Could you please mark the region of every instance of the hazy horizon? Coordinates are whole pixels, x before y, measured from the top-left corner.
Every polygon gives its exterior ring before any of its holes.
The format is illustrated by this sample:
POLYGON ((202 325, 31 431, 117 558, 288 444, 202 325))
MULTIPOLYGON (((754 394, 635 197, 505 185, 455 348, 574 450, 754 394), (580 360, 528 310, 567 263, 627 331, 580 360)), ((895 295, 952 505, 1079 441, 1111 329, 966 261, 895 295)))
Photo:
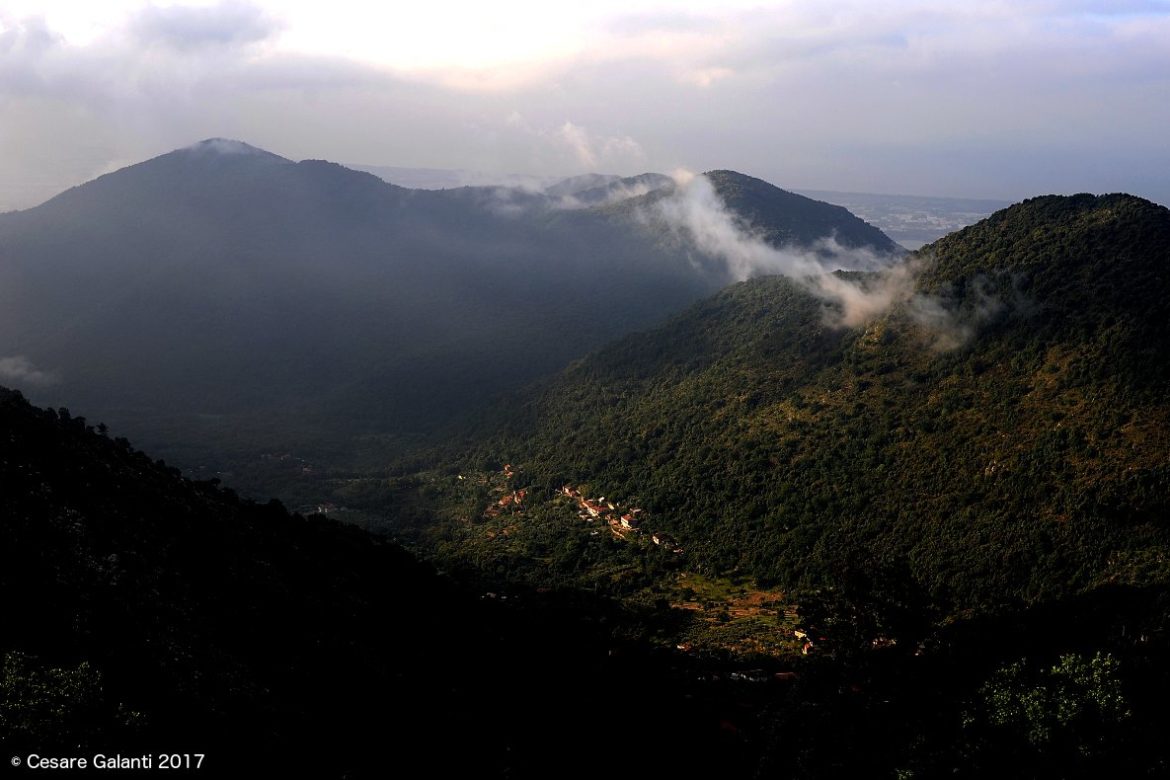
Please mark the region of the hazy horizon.
POLYGON ((552 177, 598 172, 626 175, 649 171, 734 169, 787 188, 1013 201, 1037 194, 1122 191, 1170 203, 1164 128, 1170 121, 1170 4, 1162 0, 1034 0, 1012 4, 912 2, 795 4, 607 2, 576 10, 519 2, 482 6, 450 2, 372 10, 353 3, 187 2, 161 4, 121 0, 96 6, 68 0, 14 0, 0 15, 0 211, 31 207, 75 184, 208 137, 237 138, 293 159, 322 158, 344 163, 552 177))

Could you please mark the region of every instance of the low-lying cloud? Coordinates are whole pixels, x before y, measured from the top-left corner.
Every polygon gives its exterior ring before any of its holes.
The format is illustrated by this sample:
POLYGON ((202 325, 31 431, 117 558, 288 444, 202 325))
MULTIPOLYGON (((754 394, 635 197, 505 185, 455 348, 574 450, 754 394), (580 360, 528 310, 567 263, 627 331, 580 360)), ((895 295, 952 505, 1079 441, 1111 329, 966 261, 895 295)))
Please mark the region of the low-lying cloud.
POLYGON ((908 298, 906 309, 908 316, 923 328, 928 337, 930 346, 937 351, 948 351, 965 345, 975 336, 980 326, 994 318, 1006 309, 1007 305, 995 292, 989 279, 978 275, 966 287, 962 296, 915 294, 908 298))
POLYGON ((654 181, 634 181, 630 183, 620 180, 581 193, 560 195, 555 198, 555 208, 569 210, 602 207, 643 196, 663 188, 662 185, 654 181))
POLYGON ((723 260, 731 280, 738 281, 761 275, 782 275, 800 282, 816 295, 840 306, 840 323, 847 326, 859 325, 887 310, 896 300, 903 299, 909 275, 904 266, 894 266, 880 278, 865 285, 842 278, 833 272, 840 270, 873 270, 890 267, 890 259, 870 250, 845 248, 830 238, 823 239, 814 246, 782 248, 774 247, 741 225, 736 216, 729 211, 707 178, 682 172, 676 175, 677 185, 673 193, 655 204, 654 215, 690 240, 702 253, 723 260))
POLYGON ((648 218, 661 221, 693 243, 704 254, 722 261, 729 277, 736 282, 763 275, 782 275, 792 279, 829 304, 825 318, 832 326, 859 327, 902 305, 908 317, 926 331, 932 349, 952 350, 968 342, 980 325, 1004 308, 985 279, 969 285, 962 300, 916 291, 917 278, 929 259, 921 255, 896 258, 867 249, 846 247, 829 237, 807 247, 778 248, 770 245, 729 211, 707 178, 680 171, 676 176, 675 192, 655 204, 648 218), (873 271, 861 278, 843 276, 838 271, 873 271))
POLYGON ((7 357, 0 357, 0 381, 32 386, 42 386, 51 384, 57 381, 56 375, 40 370, 26 356, 16 355, 7 357))

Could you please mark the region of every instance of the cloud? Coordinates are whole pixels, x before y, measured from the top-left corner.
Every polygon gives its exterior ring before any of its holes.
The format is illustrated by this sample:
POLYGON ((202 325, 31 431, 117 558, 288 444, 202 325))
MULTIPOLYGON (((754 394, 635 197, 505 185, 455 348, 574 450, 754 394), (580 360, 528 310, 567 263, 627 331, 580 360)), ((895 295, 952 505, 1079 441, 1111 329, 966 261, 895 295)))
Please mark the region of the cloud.
POLYGON ((249 155, 262 155, 266 152, 239 140, 222 138, 210 138, 188 146, 184 149, 189 153, 200 154, 206 154, 222 156, 249 155))
POLYGON ((64 47, 64 39, 49 28, 44 18, 35 16, 21 19, 0 19, 3 24, 0 33, 0 99, 7 94, 42 94, 49 85, 44 71, 53 67, 64 47))
POLYGON ((213 6, 201 7, 149 5, 132 18, 128 25, 129 32, 140 42, 146 44, 161 44, 183 50, 211 47, 233 46, 261 41, 271 37, 282 29, 282 23, 257 6, 248 3, 228 0, 213 6))
POLYGON ((701 252, 722 259, 731 278, 737 282, 759 274, 779 274, 799 278, 816 275, 822 267, 812 254, 778 250, 757 237, 740 229, 734 215, 729 212, 706 177, 683 174, 672 194, 654 204, 652 216, 663 220, 668 226, 685 235, 701 252))
POLYGON ((582 125, 566 119, 552 126, 534 124, 518 111, 514 110, 506 116, 501 129, 527 148, 529 159, 525 167, 549 173, 616 172, 633 172, 645 165, 647 156, 640 143, 628 135, 618 133, 608 134, 594 131, 582 125))
POLYGON ((0 381, 36 386, 41 386, 55 383, 58 379, 55 375, 43 371, 34 366, 26 357, 18 355, 7 357, 0 357, 0 381))
POLYGON ((582 167, 589 170, 597 169, 597 157, 586 130, 567 121, 556 131, 556 137, 560 139, 573 153, 582 167))
POLYGON ((1170 4, 1148 0, 1022 0, 1017 3, 868 2, 688 4, 686 14, 654 4, 613 2, 575 13, 589 23, 569 25, 559 12, 528 13, 506 2, 475 17, 518 42, 514 52, 474 24, 455 31, 435 6, 418 10, 434 40, 416 34, 410 47, 394 46, 415 27, 389 25, 382 41, 374 21, 417 12, 337 2, 327 7, 240 0, 201 6, 123 3, 85 42, 58 34, 58 16, 17 16, 30 2, 8 4, 0 20, 0 209, 27 205, 105 170, 112 160, 138 160, 211 136, 237 137, 287 156, 363 161, 370 164, 552 175, 598 170, 627 173, 649 170, 733 168, 795 188, 1016 199, 1045 192, 1126 191, 1170 203, 1170 190, 1161 172, 1170 162, 1164 139, 1170 112, 1170 4), (481 61, 412 60, 404 52, 459 52, 458 36, 467 37, 481 61))
POLYGON ((643 161, 645 157, 642 147, 633 139, 626 135, 602 136, 595 136, 583 127, 566 120, 556 132, 556 136, 573 152, 582 168, 594 171, 609 164, 622 170, 643 161))
POLYGON ((860 327, 900 307, 923 329, 930 347, 941 352, 954 349, 970 341, 980 326, 1005 308, 986 279, 977 279, 967 285, 962 296, 932 295, 916 291, 917 278, 930 259, 919 253, 896 261, 868 250, 844 247, 829 237, 809 247, 776 248, 746 229, 724 204, 706 177, 682 172, 676 176, 676 188, 671 195, 656 202, 645 219, 660 221, 689 240, 704 254, 722 261, 730 278, 737 281, 763 275, 782 275, 792 279, 831 306, 826 311, 826 322, 835 327, 860 327), (862 277, 846 277, 836 272, 844 270, 861 270, 875 272, 862 277))
POLYGON ((664 221, 666 225, 683 234, 703 253, 722 260, 731 279, 738 281, 761 275, 782 275, 796 280, 818 296, 840 307, 839 315, 834 315, 841 325, 857 326, 888 310, 891 305, 906 295, 908 273, 901 267, 890 271, 879 280, 866 284, 845 280, 833 271, 886 268, 890 260, 877 257, 872 251, 845 248, 828 238, 815 246, 778 249, 742 227, 738 219, 726 207, 706 176, 680 175, 674 193, 654 203, 650 218, 664 221))
POLYGON ((62 43, 63 37, 51 30, 43 17, 34 16, 18 20, 0 19, 3 28, 0 32, 0 55, 7 57, 42 52, 62 43))
POLYGON ((554 204, 556 208, 568 210, 587 208, 597 208, 640 197, 654 191, 663 189, 663 183, 652 179, 628 183, 620 181, 601 185, 585 199, 573 194, 567 194, 556 198, 554 204))
POLYGON ((757 235, 727 208, 707 177, 680 170, 674 174, 675 186, 671 194, 653 203, 651 218, 664 221, 667 226, 683 234, 703 252, 722 258, 732 279, 738 281, 762 274, 780 274, 798 278, 828 274, 837 270, 875 270, 889 267, 890 258, 868 249, 844 247, 829 236, 808 247, 776 248, 757 235))
MULTIPOLYGON (((925 330, 930 346, 937 351, 947 351, 963 346, 975 336, 980 326, 993 319, 1008 308, 1004 300, 996 294, 989 279, 983 276, 977 276, 967 284, 961 297, 951 292, 938 295, 915 294, 908 299, 906 309, 910 318, 925 330)), ((1016 298, 1012 303, 1016 308, 1025 308, 1025 302, 1013 291, 1016 298)))
POLYGON ((705 88, 709 87, 717 81, 735 76, 735 71, 730 68, 719 66, 714 67, 705 67, 684 73, 680 77, 683 81, 691 83, 699 87, 705 88))

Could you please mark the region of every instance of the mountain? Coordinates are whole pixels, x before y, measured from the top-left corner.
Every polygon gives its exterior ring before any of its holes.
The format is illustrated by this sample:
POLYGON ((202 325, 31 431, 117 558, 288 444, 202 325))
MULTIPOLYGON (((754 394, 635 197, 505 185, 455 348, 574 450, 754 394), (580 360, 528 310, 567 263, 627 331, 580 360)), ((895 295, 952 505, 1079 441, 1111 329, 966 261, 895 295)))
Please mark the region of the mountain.
POLYGON ((885 271, 749 278, 689 308, 665 325, 620 339, 499 407, 475 432, 429 461, 412 460, 372 479, 390 500, 366 502, 387 530, 410 539, 447 570, 470 569, 489 581, 581 589, 693 617, 663 638, 698 656, 723 651, 766 670, 771 659, 810 683, 767 695, 769 743, 755 776, 1082 777, 1100 773, 1153 777, 1169 765, 1165 742, 1170 650, 1170 404, 1170 210, 1131 196, 1079 196, 1030 199, 934 243, 885 271), (502 468, 511 495, 488 491, 502 468))
POLYGON ((593 173, 574 176, 555 182, 544 189, 544 193, 554 198, 576 195, 581 192, 610 186, 620 181, 621 177, 616 175, 600 174, 593 173))
POLYGON ((772 246, 811 246, 829 236, 842 246, 852 249, 867 248, 880 253, 900 253, 901 248, 877 228, 863 221, 844 208, 783 190, 762 180, 727 170, 718 170, 704 174, 728 209, 772 246))
MULTIPOLYGON (((730 237, 732 244, 758 244, 789 253, 818 256, 825 263, 847 269, 888 264, 906 251, 875 227, 857 217, 844 208, 781 189, 762 180, 732 171, 714 170, 680 183, 660 180, 653 174, 610 182, 607 186, 584 191, 575 197, 598 200, 598 209, 619 219, 640 224, 648 240, 669 246, 673 252, 691 255, 699 266, 721 268, 736 265, 728 256, 741 253, 743 246, 726 246, 730 237), (728 223, 715 229, 718 235, 710 235, 711 228, 725 217, 728 223), (615 191, 630 197, 604 199, 615 191)), ((733 269, 736 278, 770 272, 766 267, 745 272, 733 269)))
POLYGON ((341 164, 350 169, 370 173, 392 184, 413 189, 445 189, 469 186, 482 187, 502 187, 539 190, 548 185, 552 180, 547 177, 528 176, 520 174, 497 174, 480 171, 455 169, 413 168, 390 166, 381 166, 346 163, 341 164))
POLYGON ((651 325, 729 281, 726 267, 696 265, 686 254, 655 240, 637 219, 596 209, 560 209, 547 194, 507 188, 462 188, 438 191, 409 190, 323 160, 292 161, 239 142, 215 138, 101 177, 27 211, 0 215, 0 379, 19 384, 41 401, 81 405, 120 429, 191 466, 232 452, 271 453, 315 443, 335 453, 354 452, 351 436, 383 436, 386 444, 425 434, 498 392, 515 388, 620 335, 651 325))
MULTIPOLYGON (((245 501, 211 482, 194 482, 65 410, 38 411, 17 394, 0 390, 0 655, 0 742, 22 751, 208 750, 209 771, 357 777, 426 769, 458 776, 835 777, 856 775, 986 777, 1158 776, 1167 765, 1165 699, 1170 689, 1170 586, 1167 531, 1169 211, 1134 197, 1033 198, 878 271, 753 278, 703 300, 660 327, 624 337, 506 402, 442 463, 418 454, 389 475, 330 481, 339 496, 368 504, 405 534, 407 522, 445 522, 451 535, 413 535, 452 577, 437 574, 390 542, 323 520, 245 501), (642 534, 613 533, 578 516, 564 484, 641 511, 642 534), (721 630, 739 649, 695 649, 689 642, 721 630), (745 644, 765 634, 775 652, 745 644)), ((608 221, 612 208, 556 213, 555 220, 608 221)), ((34 377, 34 364, 9 358, 3 370, 34 377)))
POLYGON ((1135 197, 1079 195, 1028 200, 926 247, 886 274, 839 274, 835 278, 886 305, 861 325, 841 325, 839 304, 800 279, 771 277, 748 280, 699 303, 662 327, 618 340, 508 406, 473 446, 479 459, 499 458, 524 467, 537 493, 571 483, 637 503, 686 548, 690 565, 712 573, 740 572, 792 587, 832 584, 845 570, 903 567, 917 587, 954 609, 1049 599, 1114 583, 1165 583, 1170 486, 1170 368, 1170 211, 1135 197))

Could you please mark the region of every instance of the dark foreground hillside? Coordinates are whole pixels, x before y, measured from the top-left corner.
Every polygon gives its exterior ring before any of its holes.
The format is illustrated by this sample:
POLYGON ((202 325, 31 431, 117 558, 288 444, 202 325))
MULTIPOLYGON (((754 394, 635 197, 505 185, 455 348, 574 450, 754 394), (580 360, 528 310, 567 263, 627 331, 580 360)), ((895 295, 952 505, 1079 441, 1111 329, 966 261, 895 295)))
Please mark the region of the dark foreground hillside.
POLYGON ((37 411, 9 390, 0 395, 0 605, 5 619, 0 637, 0 735, 6 776, 26 776, 7 757, 204 754, 200 776, 461 777, 831 778, 844 776, 987 777, 1161 776, 1170 766, 1164 747, 1168 603, 1164 588, 1105 587, 1088 596, 919 630, 928 613, 889 571, 801 606, 823 650, 807 657, 750 660, 652 648, 640 636, 657 623, 683 619, 674 609, 642 613, 580 594, 511 589, 493 598, 468 598, 394 546, 326 521, 289 516, 276 504, 259 507, 207 483, 194 483, 63 411, 37 411), (888 599, 874 612, 882 596, 900 596, 901 620, 891 623, 888 599), (874 629, 898 641, 870 647, 874 629))
POLYGON ((67 412, 35 410, 16 392, 0 390, 0 634, 0 740, 9 772, 9 755, 74 756, 153 753, 206 753, 203 775, 239 776, 249 767, 266 775, 296 770, 312 777, 543 777, 661 769, 673 776, 709 776, 716 766, 742 776, 748 751, 720 730, 715 707, 686 700, 667 666, 614 638, 608 627, 633 619, 588 599, 522 598, 518 606, 463 593, 392 544, 322 519, 291 516, 277 504, 255 505, 209 483, 193 482, 67 412), (685 751, 661 751, 653 746, 669 739, 687 746, 685 751))

